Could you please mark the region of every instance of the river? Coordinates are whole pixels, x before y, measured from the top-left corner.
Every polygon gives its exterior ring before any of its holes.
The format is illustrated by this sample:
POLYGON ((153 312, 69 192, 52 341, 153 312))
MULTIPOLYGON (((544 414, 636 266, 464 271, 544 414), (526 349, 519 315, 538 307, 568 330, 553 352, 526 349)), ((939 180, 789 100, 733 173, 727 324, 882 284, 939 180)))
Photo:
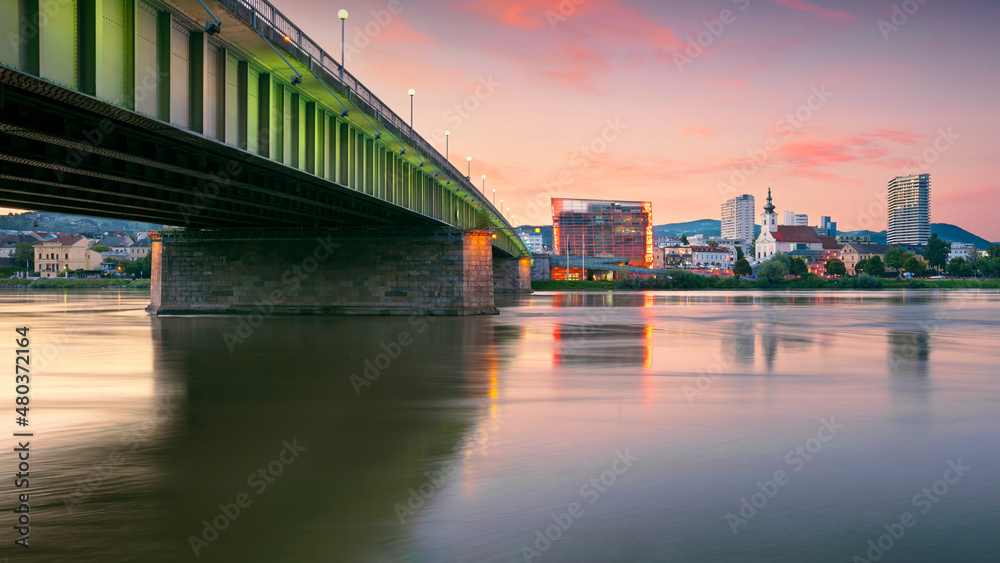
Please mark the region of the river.
POLYGON ((543 293, 501 301, 499 317, 151 318, 145 311, 148 291, 7 291, 0 293, 0 360, 14 373, 16 328, 30 327, 31 384, 28 427, 16 426, 14 377, 0 391, 9 432, 33 432, 32 438, 7 438, 0 498, 7 515, 1 554, 13 561, 574 561, 750 562, 755 561, 996 561, 1000 556, 1000 295, 996 291, 592 293, 543 293), (30 549, 15 546, 16 493, 30 492, 30 549), (30 488, 14 489, 18 440, 30 440, 30 488))

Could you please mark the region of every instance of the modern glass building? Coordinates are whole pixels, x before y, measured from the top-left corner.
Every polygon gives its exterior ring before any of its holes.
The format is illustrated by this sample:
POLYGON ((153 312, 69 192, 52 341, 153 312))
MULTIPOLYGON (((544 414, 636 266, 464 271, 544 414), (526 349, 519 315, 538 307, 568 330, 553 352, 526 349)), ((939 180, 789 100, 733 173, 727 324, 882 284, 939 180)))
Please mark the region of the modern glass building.
POLYGON ((552 198, 554 252, 558 255, 612 258, 626 258, 630 266, 651 267, 653 263, 653 227, 650 202, 590 200, 552 198))
POLYGON ((887 244, 926 245, 930 234, 930 190, 931 184, 930 173, 895 178, 888 183, 888 219, 887 244))

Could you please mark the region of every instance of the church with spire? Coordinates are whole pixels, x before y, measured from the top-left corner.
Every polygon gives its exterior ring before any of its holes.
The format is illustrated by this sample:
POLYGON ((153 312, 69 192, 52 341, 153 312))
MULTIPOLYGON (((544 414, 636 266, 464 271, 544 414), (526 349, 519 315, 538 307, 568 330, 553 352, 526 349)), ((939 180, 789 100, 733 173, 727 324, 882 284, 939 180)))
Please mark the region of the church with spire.
POLYGON ((834 237, 820 236, 812 226, 800 226, 778 225, 778 218, 769 187, 767 201, 761 216, 761 231, 755 242, 755 260, 759 262, 770 258, 778 253, 787 253, 797 250, 832 250, 840 248, 834 237))

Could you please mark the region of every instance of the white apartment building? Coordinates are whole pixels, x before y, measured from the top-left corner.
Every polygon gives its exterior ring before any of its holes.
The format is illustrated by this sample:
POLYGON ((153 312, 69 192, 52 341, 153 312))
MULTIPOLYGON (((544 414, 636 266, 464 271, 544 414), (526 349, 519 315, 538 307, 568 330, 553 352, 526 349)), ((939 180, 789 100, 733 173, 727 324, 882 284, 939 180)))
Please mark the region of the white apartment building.
POLYGON ((931 184, 930 173, 895 178, 888 183, 888 219, 887 244, 926 245, 930 234, 930 190, 931 184))
POLYGON ((748 249, 755 235, 755 206, 754 195, 744 194, 738 197, 731 199, 721 205, 721 238, 741 241, 744 249, 748 249))

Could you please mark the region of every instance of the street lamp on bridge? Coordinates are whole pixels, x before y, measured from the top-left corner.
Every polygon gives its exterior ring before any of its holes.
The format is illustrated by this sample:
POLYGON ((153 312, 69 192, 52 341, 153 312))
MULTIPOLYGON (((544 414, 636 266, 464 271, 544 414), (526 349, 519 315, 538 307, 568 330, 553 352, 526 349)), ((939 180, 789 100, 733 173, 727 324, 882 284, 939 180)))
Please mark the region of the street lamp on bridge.
POLYGON ((468 155, 467 160, 468 166, 468 170, 467 179, 471 180, 471 167, 472 157, 468 155))
POLYGON ((448 160, 449 156, 450 133, 450 130, 446 130, 445 132, 446 142, 446 160, 448 160))
POLYGON ((414 132, 413 125, 413 105, 415 93, 415 90, 411 88, 408 92, 411 100, 411 117, 410 121, 411 131, 412 136, 414 132))
POLYGON ((345 64, 345 41, 346 25, 346 21, 348 17, 348 12, 345 8, 338 11, 338 16, 342 22, 342 53, 340 69, 340 79, 343 83, 343 75, 345 64))

